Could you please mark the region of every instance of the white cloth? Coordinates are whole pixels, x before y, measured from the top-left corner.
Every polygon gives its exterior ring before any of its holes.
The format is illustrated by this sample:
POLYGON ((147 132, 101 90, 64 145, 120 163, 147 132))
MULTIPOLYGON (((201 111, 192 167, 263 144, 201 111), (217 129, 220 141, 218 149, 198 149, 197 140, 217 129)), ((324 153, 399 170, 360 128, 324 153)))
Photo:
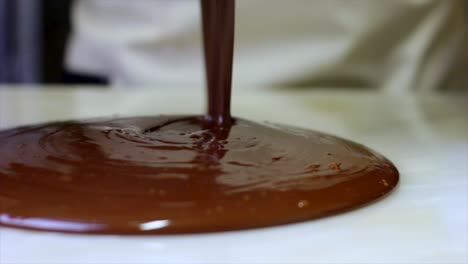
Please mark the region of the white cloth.
MULTIPOLYGON (((468 51, 465 0, 398 0, 386 1, 364 0, 237 0, 235 57, 233 81, 236 89, 270 87, 372 87, 396 92, 409 89, 432 90, 439 88, 466 88, 468 84, 466 70, 468 66, 468 51)), ((204 79, 201 43, 200 12, 198 0, 77 0, 73 10, 74 32, 68 44, 66 65, 69 70, 81 73, 107 76, 114 86, 129 87, 153 86, 163 88, 202 86, 204 79)))

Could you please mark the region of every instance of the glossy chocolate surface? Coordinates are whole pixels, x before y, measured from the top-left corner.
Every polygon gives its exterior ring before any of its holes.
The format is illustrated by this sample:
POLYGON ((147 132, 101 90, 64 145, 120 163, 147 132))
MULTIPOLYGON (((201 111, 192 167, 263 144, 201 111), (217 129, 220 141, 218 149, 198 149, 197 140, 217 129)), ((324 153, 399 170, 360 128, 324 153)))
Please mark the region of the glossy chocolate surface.
POLYGON ((386 158, 358 144, 318 132, 270 124, 259 124, 241 119, 233 119, 230 114, 231 81, 234 31, 234 0, 201 0, 202 8, 208 93, 208 110, 206 116, 168 116, 64 122, 22 127, 0 132, 0 225, 41 230, 84 233, 135 234, 210 232, 269 226, 307 220, 334 214, 372 202, 392 190, 398 182, 398 171, 386 158))
POLYGON ((356 207, 377 199, 391 190, 398 182, 398 172, 388 160, 360 145, 322 133, 271 124, 259 124, 237 118, 230 127, 221 128, 201 117, 172 117, 168 116, 60 123, 26 127, 0 132, 0 222, 5 225, 28 228, 72 232, 107 233, 179 233, 230 230, 282 224, 321 217, 356 207))

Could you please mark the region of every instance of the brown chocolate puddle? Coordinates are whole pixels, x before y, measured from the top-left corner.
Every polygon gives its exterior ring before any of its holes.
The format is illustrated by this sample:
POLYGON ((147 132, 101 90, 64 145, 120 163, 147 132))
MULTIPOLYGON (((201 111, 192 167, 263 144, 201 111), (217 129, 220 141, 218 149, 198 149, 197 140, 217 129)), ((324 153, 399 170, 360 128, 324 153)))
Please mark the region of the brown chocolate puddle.
POLYGON ((0 132, 0 224, 14 227, 65 232, 122 234, 185 233, 220 231, 269 226, 307 220, 339 213, 371 202, 388 193, 398 183, 398 171, 386 158, 358 144, 318 132, 271 124, 260 124, 230 117, 230 99, 234 26, 234 0, 202 0, 209 105, 207 116, 163 116, 64 122, 22 127, 0 132))

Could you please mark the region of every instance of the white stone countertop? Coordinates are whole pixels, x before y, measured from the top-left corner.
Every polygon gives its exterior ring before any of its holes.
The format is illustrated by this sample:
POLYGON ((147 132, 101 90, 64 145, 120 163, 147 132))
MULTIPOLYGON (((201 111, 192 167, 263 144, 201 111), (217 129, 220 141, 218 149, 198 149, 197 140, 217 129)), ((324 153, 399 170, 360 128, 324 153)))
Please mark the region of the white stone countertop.
MULTIPOLYGON (((401 181, 395 192, 380 202, 348 213, 312 221, 275 227, 231 232, 175 236, 96 236, 60 234, 0 228, 0 264, 104 263, 108 264, 129 263, 355 263, 468 263, 468 94, 448 95, 417 95, 413 94, 391 95, 363 90, 357 91, 302 89, 304 90, 277 89, 269 91, 238 91, 233 98, 233 112, 236 116, 258 121, 269 121, 314 129, 338 135, 364 144, 382 153, 395 163, 401 174, 401 181)), ((203 113, 204 94, 199 90, 112 90, 104 88, 62 87, 32 87, 2 86, 0 90, 0 128, 56 120, 118 115, 122 116, 193 113, 203 113)))

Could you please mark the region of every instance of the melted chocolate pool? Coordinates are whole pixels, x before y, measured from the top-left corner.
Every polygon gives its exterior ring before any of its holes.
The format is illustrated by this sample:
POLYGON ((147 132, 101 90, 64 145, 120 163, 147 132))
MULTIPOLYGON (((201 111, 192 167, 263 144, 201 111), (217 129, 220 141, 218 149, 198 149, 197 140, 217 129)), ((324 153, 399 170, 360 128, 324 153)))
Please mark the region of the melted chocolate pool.
POLYGON ((398 171, 387 159, 363 146, 343 139, 313 131, 271 124, 259 124, 241 119, 233 119, 229 113, 234 25, 234 0, 202 0, 206 65, 209 96, 208 116, 168 116, 63 122, 21 127, 0 132, 0 225, 41 230, 86 233, 134 234, 207 232, 260 227, 302 221, 346 211, 378 199, 394 188, 398 181, 398 171))
POLYGON ((0 221, 5 225, 29 228, 72 232, 121 233, 177 233, 227 230, 257 227, 301 221, 332 214, 362 205, 380 197, 392 189, 398 181, 398 173, 390 162, 378 154, 360 145, 325 134, 301 129, 269 124, 263 125, 240 119, 233 121, 232 127, 218 127, 201 117, 175 117, 167 116, 91 121, 78 123, 68 122, 18 128, 0 133, 0 221))

